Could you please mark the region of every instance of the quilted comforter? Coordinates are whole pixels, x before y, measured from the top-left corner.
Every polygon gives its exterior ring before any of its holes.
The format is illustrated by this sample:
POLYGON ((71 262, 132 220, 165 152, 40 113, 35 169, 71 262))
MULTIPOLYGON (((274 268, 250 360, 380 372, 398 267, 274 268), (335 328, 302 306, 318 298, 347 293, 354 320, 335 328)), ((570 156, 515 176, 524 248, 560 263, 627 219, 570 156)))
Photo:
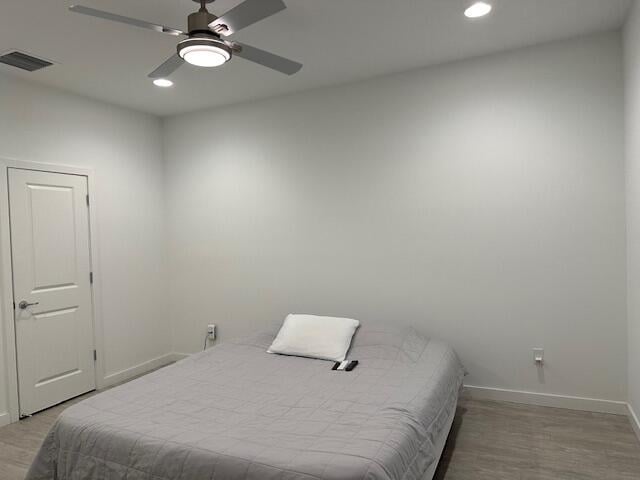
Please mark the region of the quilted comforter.
POLYGON ((393 329, 366 325, 356 335, 348 358, 361 361, 352 372, 331 371, 332 362, 265 353, 274 336, 272 332, 243 340, 227 342, 121 386, 108 390, 66 409, 52 427, 30 469, 26 480, 271 480, 401 480, 419 480, 438 460, 440 452, 433 446, 455 410, 464 371, 452 348, 443 343, 423 338, 411 329, 393 329))

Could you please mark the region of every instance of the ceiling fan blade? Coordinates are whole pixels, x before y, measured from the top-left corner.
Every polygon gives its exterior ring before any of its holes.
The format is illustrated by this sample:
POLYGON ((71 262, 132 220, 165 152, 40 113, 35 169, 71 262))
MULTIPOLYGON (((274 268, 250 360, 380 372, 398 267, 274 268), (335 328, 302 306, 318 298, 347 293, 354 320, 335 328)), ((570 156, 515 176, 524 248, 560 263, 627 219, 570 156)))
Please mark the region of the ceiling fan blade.
POLYGON ((281 11, 287 7, 282 0, 246 0, 209 24, 210 29, 222 35, 227 36, 232 34, 250 25, 281 11))
POLYGON ((103 11, 79 5, 72 5, 68 9, 73 12, 95 17, 126 24, 159 32, 175 36, 186 35, 183 31, 152 23, 103 11))
POLYGON ((147 76, 152 79, 165 78, 171 74, 176 70, 182 65, 183 65, 184 61, 178 54, 174 54, 162 64, 155 70, 147 76))
POLYGON ((292 75, 296 73, 301 69, 303 65, 299 63, 249 45, 233 42, 232 47, 234 51, 234 55, 288 75, 292 75))

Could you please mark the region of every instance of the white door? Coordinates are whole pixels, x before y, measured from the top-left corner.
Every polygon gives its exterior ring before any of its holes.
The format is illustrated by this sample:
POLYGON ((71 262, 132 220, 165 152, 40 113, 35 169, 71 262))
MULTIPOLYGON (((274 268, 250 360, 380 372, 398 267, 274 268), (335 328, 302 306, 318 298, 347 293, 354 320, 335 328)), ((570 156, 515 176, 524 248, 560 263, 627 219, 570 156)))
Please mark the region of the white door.
POLYGON ((87 197, 87 177, 81 176, 10 168, 8 172, 11 238, 20 411, 21 415, 28 415, 95 389, 94 345, 90 272, 89 215, 87 197))

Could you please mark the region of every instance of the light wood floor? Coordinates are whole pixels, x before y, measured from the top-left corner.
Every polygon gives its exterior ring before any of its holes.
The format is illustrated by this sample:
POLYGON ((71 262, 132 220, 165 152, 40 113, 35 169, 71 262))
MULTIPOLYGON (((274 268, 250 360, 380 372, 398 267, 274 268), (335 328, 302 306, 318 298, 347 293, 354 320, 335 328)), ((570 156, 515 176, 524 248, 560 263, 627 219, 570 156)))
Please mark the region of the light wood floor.
POLYGON ((471 400, 463 394, 443 456, 435 476, 436 480, 613 480, 640 480, 640 443, 634 433, 627 417, 499 402, 471 400))
MULTIPOLYGON (((435 478, 442 480, 640 480, 640 445, 626 417, 496 402, 472 400, 463 395, 451 433, 435 478)), ((0 480, 22 480, 41 442, 58 414, 70 405, 87 397, 81 397, 11 425, 0 428, 0 480)))

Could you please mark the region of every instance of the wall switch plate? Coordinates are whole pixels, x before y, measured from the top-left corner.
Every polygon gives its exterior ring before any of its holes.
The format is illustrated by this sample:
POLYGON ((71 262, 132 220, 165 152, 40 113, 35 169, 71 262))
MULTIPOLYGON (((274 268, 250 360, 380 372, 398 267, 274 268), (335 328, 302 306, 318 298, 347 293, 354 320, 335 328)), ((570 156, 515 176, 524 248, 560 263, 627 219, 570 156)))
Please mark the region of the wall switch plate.
POLYGON ((216 334, 216 325, 214 324, 209 324, 207 327, 207 332, 209 339, 214 340, 215 340, 216 334))
POLYGON ((544 363, 544 349, 542 348, 534 348, 533 351, 533 355, 534 363, 539 366, 543 365, 544 363))

